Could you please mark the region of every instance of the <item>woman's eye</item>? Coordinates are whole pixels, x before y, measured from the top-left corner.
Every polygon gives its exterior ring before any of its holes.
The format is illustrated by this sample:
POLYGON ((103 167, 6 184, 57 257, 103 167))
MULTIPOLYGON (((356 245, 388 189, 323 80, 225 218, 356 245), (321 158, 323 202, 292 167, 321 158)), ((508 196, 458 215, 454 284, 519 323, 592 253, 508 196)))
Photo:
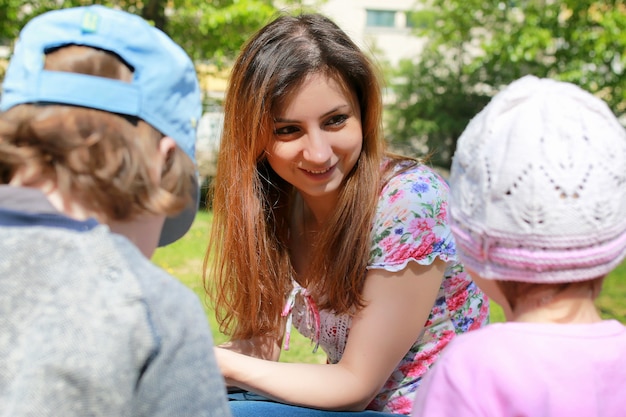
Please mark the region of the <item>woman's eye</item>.
POLYGON ((281 127, 275 128, 274 133, 275 135, 280 136, 291 135, 295 133, 299 130, 296 126, 285 126, 281 127))
POLYGON ((328 120, 326 124, 329 126, 333 127, 337 127, 341 126, 345 123, 348 118, 348 115, 342 114, 338 115, 336 115, 332 117, 328 120))

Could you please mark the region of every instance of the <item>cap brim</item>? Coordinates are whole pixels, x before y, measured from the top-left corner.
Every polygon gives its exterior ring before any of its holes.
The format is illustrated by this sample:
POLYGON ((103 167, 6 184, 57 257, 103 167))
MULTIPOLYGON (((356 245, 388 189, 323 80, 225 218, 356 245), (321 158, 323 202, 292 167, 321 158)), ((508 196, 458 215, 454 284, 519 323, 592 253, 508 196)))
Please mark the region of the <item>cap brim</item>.
POLYGON ((168 245, 178 240, 186 234, 190 228, 195 218, 199 205, 199 182, 197 176, 194 176, 192 180, 191 200, 188 206, 175 216, 167 217, 165 221, 161 232, 158 246, 160 247, 168 245))

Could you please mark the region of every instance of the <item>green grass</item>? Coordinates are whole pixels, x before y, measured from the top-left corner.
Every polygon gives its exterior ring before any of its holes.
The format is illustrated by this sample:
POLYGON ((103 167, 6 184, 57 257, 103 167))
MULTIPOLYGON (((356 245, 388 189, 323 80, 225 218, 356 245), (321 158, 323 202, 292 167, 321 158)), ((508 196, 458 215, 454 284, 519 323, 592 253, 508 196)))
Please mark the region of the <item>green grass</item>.
MULTIPOLYGON (((602 318, 608 319, 612 318, 626 324, 626 261, 625 261, 608 275, 604 282, 602 291, 596 302, 602 318)), ((491 307, 490 316, 491 322, 500 322, 505 321, 504 314, 500 306, 491 301, 491 307)))
POLYGON ((613 271, 605 280, 602 291, 597 301, 597 304, 601 314, 605 318, 613 318, 623 323, 626 323, 626 260, 613 271))
MULTIPOLYGON (((219 332, 215 316, 203 287, 202 280, 202 273, 203 261, 208 239, 208 234, 211 218, 211 213, 200 212, 187 235, 175 243, 167 247, 157 249, 152 259, 154 263, 158 265, 176 277, 197 294, 203 303, 217 345, 227 340, 226 336, 219 332)), ((600 312, 604 318, 614 318, 626 324, 626 260, 606 278, 603 290, 597 302, 600 312)), ((311 342, 293 330, 290 346, 290 350, 282 353, 280 361, 291 362, 325 362, 325 357, 321 352, 313 353, 311 342)), ((504 315, 501 308, 496 304, 492 302, 491 307, 491 322, 504 322, 504 315)))

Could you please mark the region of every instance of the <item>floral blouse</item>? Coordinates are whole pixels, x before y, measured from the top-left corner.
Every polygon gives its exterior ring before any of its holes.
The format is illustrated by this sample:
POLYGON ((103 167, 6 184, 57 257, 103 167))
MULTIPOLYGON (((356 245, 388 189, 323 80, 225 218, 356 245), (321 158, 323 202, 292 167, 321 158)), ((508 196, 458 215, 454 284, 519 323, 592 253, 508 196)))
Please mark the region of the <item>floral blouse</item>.
MULTIPOLYGON (((418 387, 423 376, 439 355, 441 351, 455 335, 483 326, 488 322, 488 301, 457 261, 454 241, 447 220, 449 190, 445 181, 429 167, 420 164, 392 177, 382 190, 371 233, 371 248, 368 269, 383 269, 394 272, 402 270, 410 262, 416 262, 421 265, 430 265, 438 256, 448 264, 436 301, 423 330, 368 408, 374 410, 408 415, 411 411, 414 393, 418 387)), ((308 292, 294 281, 294 288, 282 313, 288 317, 288 328, 292 324, 305 336, 310 338, 326 352, 329 363, 337 363, 343 354, 351 325, 351 315, 336 315, 329 311, 318 311, 308 292)))

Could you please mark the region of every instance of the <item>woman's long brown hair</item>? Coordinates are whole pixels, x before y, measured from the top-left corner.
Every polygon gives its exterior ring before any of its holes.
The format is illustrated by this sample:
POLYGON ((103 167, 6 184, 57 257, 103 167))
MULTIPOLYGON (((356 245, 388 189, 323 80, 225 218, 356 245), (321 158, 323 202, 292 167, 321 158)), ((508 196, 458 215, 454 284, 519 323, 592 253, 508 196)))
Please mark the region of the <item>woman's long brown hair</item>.
POLYGON ((281 311, 292 285, 293 272, 288 249, 289 215, 294 193, 293 187, 278 176, 268 164, 264 152, 273 134, 273 116, 302 84, 308 75, 321 73, 334 79, 349 92, 355 92, 360 108, 363 137, 362 151, 354 168, 345 179, 336 210, 316 241, 311 262, 315 269, 306 274, 310 279, 308 284, 320 307, 342 313, 363 306, 362 292, 370 248, 370 231, 380 186, 380 166, 383 154, 381 86, 375 68, 365 55, 337 25, 320 14, 296 16, 281 16, 255 34, 244 46, 234 66, 225 100, 225 120, 214 183, 212 232, 205 260, 205 286, 210 297, 215 303, 220 329, 235 339, 245 339, 257 336, 281 337, 281 311))

